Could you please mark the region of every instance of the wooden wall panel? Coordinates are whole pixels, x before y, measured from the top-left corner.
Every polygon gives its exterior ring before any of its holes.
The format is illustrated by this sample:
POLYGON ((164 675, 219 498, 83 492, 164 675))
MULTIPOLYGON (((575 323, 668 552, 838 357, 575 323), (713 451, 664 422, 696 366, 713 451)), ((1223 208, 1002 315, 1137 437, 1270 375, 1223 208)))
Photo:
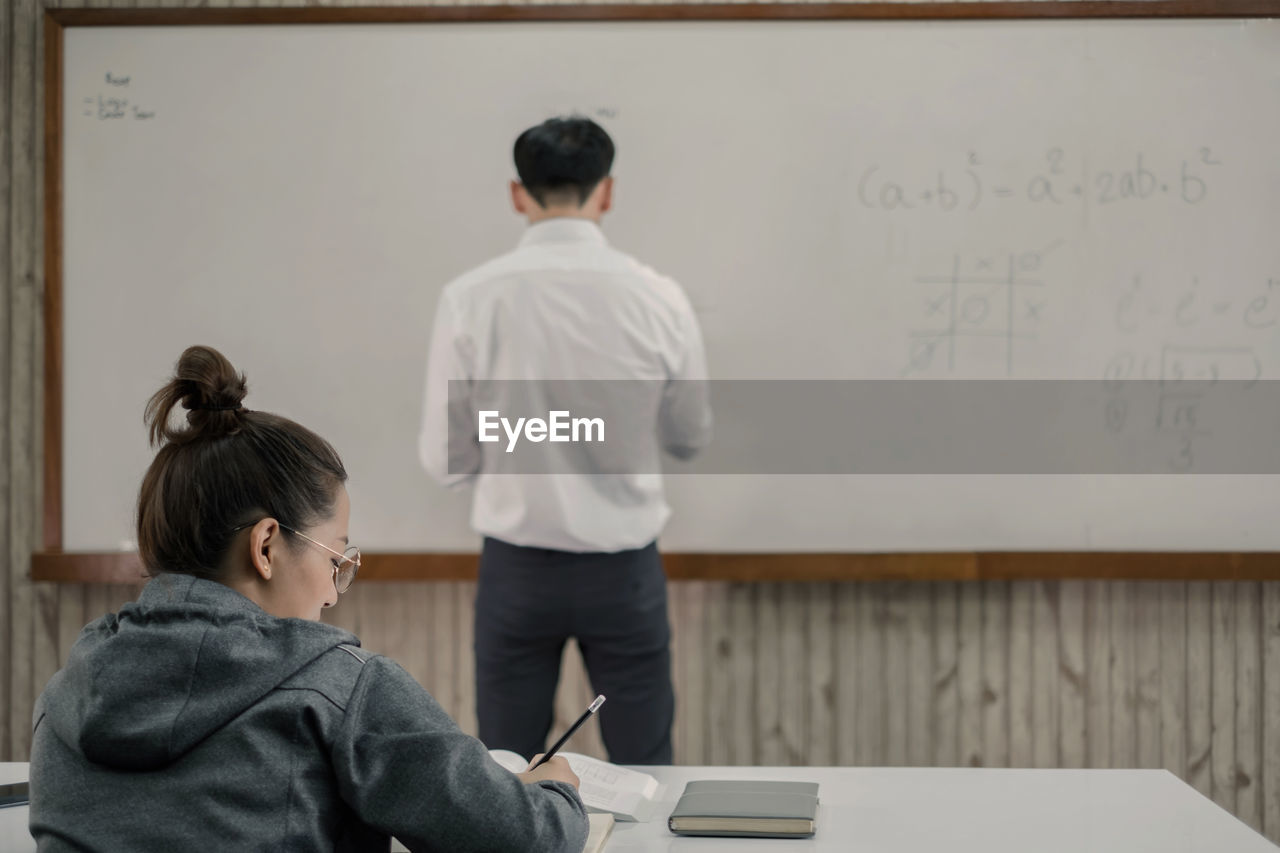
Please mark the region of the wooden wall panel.
POLYGON ((957 640, 959 628, 959 585, 951 582, 932 583, 933 648, 934 652, 932 725, 933 739, 933 754, 931 764, 938 766, 961 766, 959 740, 959 652, 957 640))
MULTIPOLYGON (((1262 831, 1261 771, 1262 741, 1261 695, 1262 691, 1261 652, 1262 648, 1261 585, 1254 583, 1235 584, 1236 623, 1235 628, 1235 656, 1234 725, 1236 749, 1234 775, 1236 794, 1235 815, 1255 830, 1262 831)), ((1273 796, 1280 796, 1280 791, 1273 791, 1273 796)))
POLYGON ((1233 583, 1211 583, 1211 658, 1210 665, 1211 704, 1210 797, 1226 810, 1234 812, 1236 804, 1235 743, 1235 592, 1233 583))
POLYGON ((1057 648, 1059 661, 1056 673, 1044 677, 1055 680, 1058 697, 1058 729, 1056 759, 1051 748, 1043 751, 1044 763, 1037 762, 1037 766, 1055 766, 1078 768, 1086 766, 1088 737, 1087 718, 1086 617, 1086 584, 1077 580, 1060 583, 1058 598, 1058 635, 1057 648))
POLYGON ((1188 588, 1186 693, 1187 711, 1187 769, 1184 779, 1207 797, 1212 796, 1211 759, 1213 725, 1212 712, 1212 649, 1210 629, 1212 618, 1212 591, 1209 583, 1189 583, 1188 588))
MULTIPOLYGON (((32 403, 14 399, 9 385, 10 343, 13 279, 9 263, 11 219, 16 215, 14 208, 21 202, 12 195, 11 158, 12 139, 11 116, 14 110, 14 88, 11 82, 13 60, 7 47, 13 44, 13 9, 8 3, 0 7, 0 44, 7 48, 0 56, 0 141, 0 284, 4 285, 0 297, 0 409, 4 414, 0 419, 0 535, 7 541, 11 532, 9 514, 11 503, 34 500, 34 496, 16 494, 12 487, 8 450, 10 421, 32 403)), ((10 721, 21 708, 8 696, 14 685, 14 657, 29 654, 29 648, 19 638, 20 629, 11 616, 16 589, 25 582, 25 577, 16 577, 13 564, 0 567, 0 642, 10 651, 0 655, 0 688, 6 698, 0 702, 0 759, 11 753, 10 721)))
POLYGON ((1261 709, 1258 722, 1261 740, 1261 782, 1259 788, 1259 796, 1263 805, 1263 824, 1265 835, 1280 844, 1280 584, 1262 584, 1260 597, 1262 601, 1261 614, 1262 672, 1261 709))
MULTIPOLYGON (((40 651, 41 611, 48 611, 25 578, 28 554, 37 546, 36 504, 25 497, 39 495, 39 417, 37 413, 40 331, 39 323, 42 203, 38 191, 41 161, 38 149, 43 102, 39 88, 40 56, 40 9, 36 0, 11 0, 0 11, 8 37, 4 53, 6 94, 1 122, 7 126, 7 134, 0 140, 6 217, 5 251, 0 257, 5 283, 0 321, 0 398, 4 405, 4 425, 0 430, 0 469, 4 470, 3 542, 8 590, 7 615, 7 645, 12 651, 7 664, 7 690, 11 708, 29 708, 34 700, 39 666, 48 660, 40 651)), ((8 716, 4 748, 13 753, 25 752, 30 742, 29 710, 24 721, 22 714, 8 716)))

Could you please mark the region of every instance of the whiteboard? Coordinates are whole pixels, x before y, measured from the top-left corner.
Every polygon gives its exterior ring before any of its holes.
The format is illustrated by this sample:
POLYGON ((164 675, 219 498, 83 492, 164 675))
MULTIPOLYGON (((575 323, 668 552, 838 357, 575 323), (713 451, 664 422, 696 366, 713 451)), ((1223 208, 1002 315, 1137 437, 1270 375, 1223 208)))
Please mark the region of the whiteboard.
MULTIPOLYGON (((63 72, 64 548, 94 550, 132 547, 133 500, 149 458, 140 413, 184 347, 199 342, 220 348, 250 379, 249 405, 294 417, 334 442, 351 472, 352 537, 367 550, 469 550, 478 544, 467 523, 469 492, 447 493, 419 471, 415 451, 428 332, 440 288, 453 277, 514 245, 524 225, 509 209, 510 147, 518 132, 550 115, 577 112, 597 118, 618 143, 616 208, 603 223, 610 242, 683 283, 702 322, 713 376, 738 379, 1161 379, 1171 350, 1227 379, 1274 379, 1280 366, 1280 159, 1280 23, 1268 20, 1015 21, 647 22, 68 27, 63 72)), ((1149 475, 676 476, 667 481, 674 514, 662 541, 666 549, 720 551, 905 551, 991 549, 1278 550, 1277 477, 1154 472, 1149 475)))

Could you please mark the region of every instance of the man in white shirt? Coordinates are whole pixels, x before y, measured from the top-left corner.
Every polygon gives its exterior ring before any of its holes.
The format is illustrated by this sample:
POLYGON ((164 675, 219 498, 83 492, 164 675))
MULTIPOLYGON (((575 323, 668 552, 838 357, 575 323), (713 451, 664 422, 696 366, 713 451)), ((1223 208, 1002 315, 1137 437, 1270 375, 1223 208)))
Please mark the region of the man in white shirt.
MULTIPOLYGON (((633 461, 657 459, 657 446, 681 459, 692 455, 711 439, 702 333, 680 285, 609 246, 598 224, 612 204, 614 146, 604 129, 585 118, 551 119, 522 133, 513 147, 519 181, 511 182, 512 203, 530 224, 516 249, 461 276, 442 291, 429 351, 420 454, 422 465, 434 478, 449 486, 473 483, 472 524, 484 537, 476 597, 475 650, 479 736, 490 748, 506 748, 528 756, 544 750, 563 648, 569 636, 577 638, 593 687, 609 699, 598 716, 611 761, 628 764, 672 764, 671 723, 675 714, 671 679, 666 584, 655 542, 670 513, 655 466, 633 461), (633 464, 567 473, 515 474, 502 467, 507 439, 500 429, 501 443, 481 445, 477 408, 503 412, 505 393, 536 384, 519 380, 612 380, 611 388, 654 387, 653 406, 628 407, 625 421, 654 452, 632 456, 633 464)), ((562 447, 539 443, 535 448, 554 453, 562 447)))

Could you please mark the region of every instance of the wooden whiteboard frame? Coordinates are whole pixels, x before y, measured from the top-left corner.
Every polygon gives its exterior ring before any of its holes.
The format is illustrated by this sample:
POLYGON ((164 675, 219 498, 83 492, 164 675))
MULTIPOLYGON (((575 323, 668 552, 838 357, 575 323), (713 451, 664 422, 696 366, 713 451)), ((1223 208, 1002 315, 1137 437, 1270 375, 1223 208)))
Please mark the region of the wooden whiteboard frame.
MULTIPOLYGON (((63 37, 66 26, 198 26, 273 24, 446 23, 464 22, 886 20, 1140 18, 1235 18, 1280 17, 1280 0, 1147 0, 1034 2, 817 3, 758 3, 583 5, 145 9, 49 9, 44 14, 45 204, 43 548, 32 556, 32 580, 78 583, 132 583, 141 580, 142 569, 136 553, 62 552, 63 301, 62 290, 62 173, 63 37)), ((663 559, 671 579, 761 582, 867 580, 1000 580, 1086 578, 1163 580, 1280 580, 1280 552, 1049 552, 1011 551, 1005 552, 837 553, 669 553, 663 559)), ((476 554, 420 552, 367 554, 361 580, 470 580, 476 578, 476 554)))

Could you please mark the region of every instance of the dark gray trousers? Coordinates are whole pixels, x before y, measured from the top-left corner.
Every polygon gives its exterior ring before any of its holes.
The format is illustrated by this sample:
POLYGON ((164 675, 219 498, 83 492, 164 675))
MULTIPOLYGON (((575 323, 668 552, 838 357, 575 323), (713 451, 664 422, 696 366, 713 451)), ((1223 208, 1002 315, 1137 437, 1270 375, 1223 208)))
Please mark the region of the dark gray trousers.
MULTIPOLYGON (((546 750, 563 648, 569 636, 577 639, 593 690, 608 697, 598 714, 604 744, 612 762, 623 764, 672 764, 671 731, 674 713, 666 582, 656 544, 635 550, 612 553, 576 553, 518 546, 486 537, 481 556, 475 610, 476 704, 480 738, 488 748, 509 749, 527 757, 546 750)), ((572 741, 563 748, 573 752, 572 741)))

